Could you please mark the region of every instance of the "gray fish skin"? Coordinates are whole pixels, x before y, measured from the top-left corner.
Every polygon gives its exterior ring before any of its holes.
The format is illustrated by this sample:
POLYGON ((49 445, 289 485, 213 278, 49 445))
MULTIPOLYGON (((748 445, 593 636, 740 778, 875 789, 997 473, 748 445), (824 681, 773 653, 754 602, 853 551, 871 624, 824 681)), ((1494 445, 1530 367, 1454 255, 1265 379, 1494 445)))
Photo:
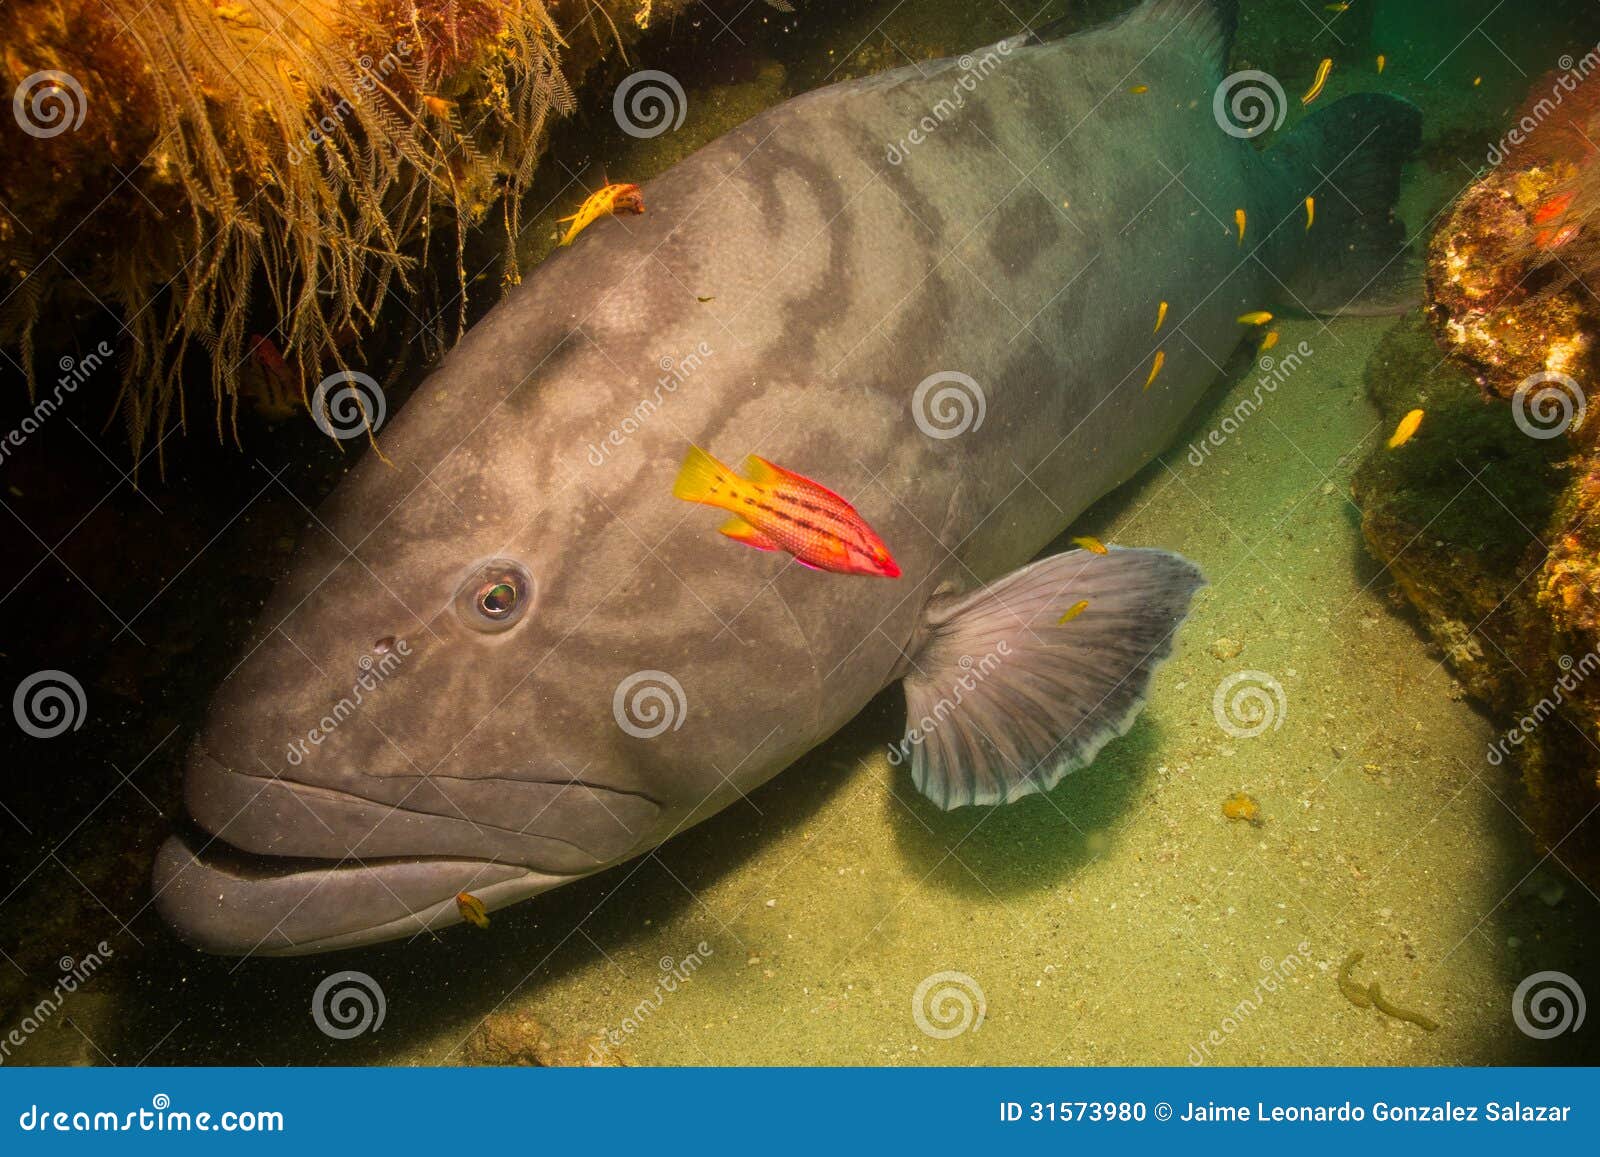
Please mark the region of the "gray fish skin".
POLYGON ((187 770, 186 807, 205 835, 170 838, 155 864, 156 900, 166 919, 192 944, 219 953, 300 954, 397 938, 459 922, 454 896, 467 890, 494 909, 636 856, 740 798, 824 740, 909 669, 931 606, 1026 563, 1082 511, 1167 448, 1242 337, 1238 314, 1284 300, 1279 277, 1249 255, 1270 233, 1300 241, 1299 190, 1253 146, 1219 131, 1210 105, 1221 68, 1180 21, 1149 18, 1043 45, 1009 46, 952 117, 890 164, 886 152, 956 89, 962 65, 944 61, 813 92, 756 117, 644 186, 645 215, 597 222, 473 328, 379 435, 387 463, 369 452, 318 513, 240 664, 221 688, 187 770), (905 574, 898 581, 818 573, 718 536, 720 513, 673 499, 672 482, 691 442, 734 465, 752 451, 844 494, 890 547, 905 574), (531 612, 501 634, 473 630, 455 604, 458 591, 484 559, 516 559, 538 585, 531 612), (928 437, 910 409, 916 385, 941 370, 967 373, 984 391, 984 421, 956 438, 928 437), (645 739, 622 728, 614 709, 619 684, 649 670, 669 673, 683 689, 664 732, 645 739), (404 640, 359 699, 349 702, 377 639, 404 640), (1167 359, 1155 384, 1143 389, 1158 339, 1167 359), (1236 207, 1250 222, 1243 247, 1232 228, 1236 207), (1159 301, 1171 302, 1163 332, 1152 335, 1159 301), (285 754, 315 726, 321 741, 285 754))

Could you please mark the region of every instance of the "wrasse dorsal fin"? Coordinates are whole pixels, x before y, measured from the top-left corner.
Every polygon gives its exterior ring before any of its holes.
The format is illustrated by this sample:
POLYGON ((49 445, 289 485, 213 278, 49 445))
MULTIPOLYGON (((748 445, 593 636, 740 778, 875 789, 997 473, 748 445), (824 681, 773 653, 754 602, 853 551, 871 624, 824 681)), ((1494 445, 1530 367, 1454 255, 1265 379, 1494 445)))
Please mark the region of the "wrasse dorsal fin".
POLYGON ((757 455, 752 454, 747 457, 744 466, 745 474, 750 481, 761 486, 788 485, 832 501, 853 510, 851 504, 835 492, 809 478, 777 465, 757 455))
POLYGON ((1040 560, 966 596, 929 609, 927 641, 913 657, 911 674, 904 679, 908 732, 897 748, 911 765, 913 784, 941 808, 1004 803, 1053 788, 1067 773, 1089 765, 1107 742, 1126 733, 1144 704, 1153 672, 1172 652, 1175 632, 1187 615, 1192 596, 1205 583, 1196 565, 1180 556, 1160 550, 1111 548, 1106 555, 1077 550, 1040 560))

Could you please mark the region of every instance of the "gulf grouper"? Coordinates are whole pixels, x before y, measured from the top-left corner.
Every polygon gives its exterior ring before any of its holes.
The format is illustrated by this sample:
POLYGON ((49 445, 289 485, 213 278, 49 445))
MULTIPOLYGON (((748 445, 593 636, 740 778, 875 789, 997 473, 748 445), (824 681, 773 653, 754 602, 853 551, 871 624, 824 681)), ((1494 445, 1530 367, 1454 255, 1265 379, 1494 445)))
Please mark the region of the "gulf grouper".
POLYGON ((759 115, 642 186, 649 214, 599 219, 472 329, 379 435, 385 456, 366 454, 320 511, 188 757, 185 798, 193 825, 164 844, 153 875, 160 910, 186 940, 215 953, 300 954, 380 941, 460 922, 462 892, 493 910, 637 856, 751 791, 836 732, 886 687, 903 684, 908 728, 890 758, 939 807, 1000 804, 1049 789, 1129 728, 1203 578, 1185 558, 1157 549, 1072 550, 1029 563, 1083 510, 1169 446, 1249 330, 1236 319, 1249 311, 1378 312, 1405 307, 1404 231, 1393 215, 1401 165, 1420 139, 1415 108, 1372 93, 1323 105, 1269 142, 1250 139, 1225 78, 1234 3, 1149 0, 1113 24, 1064 37, 1042 33, 812 92, 759 115), (794 484, 784 503, 717 534, 724 513, 673 496, 691 447, 731 464, 754 454, 794 484), (811 479, 838 509, 840 574, 798 564, 780 523, 801 519, 811 479))

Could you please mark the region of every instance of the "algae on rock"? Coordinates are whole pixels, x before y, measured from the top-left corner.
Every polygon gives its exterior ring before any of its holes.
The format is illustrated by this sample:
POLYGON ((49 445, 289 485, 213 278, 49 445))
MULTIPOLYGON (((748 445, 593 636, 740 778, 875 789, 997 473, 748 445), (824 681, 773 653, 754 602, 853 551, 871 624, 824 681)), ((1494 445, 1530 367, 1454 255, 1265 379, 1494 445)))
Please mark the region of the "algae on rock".
POLYGON ((1523 788, 1518 809, 1544 852, 1558 850, 1559 861, 1591 882, 1600 885, 1600 823, 1583 823, 1600 801, 1595 775, 1600 767, 1600 680, 1586 681, 1600 669, 1600 621, 1588 597, 1572 601, 1560 593, 1580 586, 1571 568, 1596 562, 1586 502, 1593 463, 1568 458, 1573 448, 1562 440, 1529 437, 1503 402, 1487 396, 1453 360, 1441 358, 1423 320, 1412 316, 1392 328, 1367 366, 1367 387, 1388 428, 1414 407, 1426 411, 1423 427, 1415 438, 1393 451, 1379 443, 1356 473, 1353 488, 1367 545, 1389 572, 1465 688, 1486 706, 1504 735, 1485 752, 1486 770, 1504 764, 1520 770, 1523 788))

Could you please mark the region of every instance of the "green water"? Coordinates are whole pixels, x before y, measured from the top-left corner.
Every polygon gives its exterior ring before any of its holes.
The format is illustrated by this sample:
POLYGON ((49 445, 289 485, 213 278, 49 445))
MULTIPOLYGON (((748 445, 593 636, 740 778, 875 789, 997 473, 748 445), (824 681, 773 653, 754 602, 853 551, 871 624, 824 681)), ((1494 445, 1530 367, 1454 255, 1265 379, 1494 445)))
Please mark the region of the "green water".
MULTIPOLYGON (((1600 993, 1594 948, 1600 898, 1539 853, 1517 815, 1514 771, 1484 761, 1496 727, 1470 704, 1364 547, 1348 484, 1358 464, 1387 434, 1362 385, 1370 356, 1395 319, 1283 322, 1279 350, 1313 349, 1267 408, 1196 463, 1187 450, 1257 387, 1258 367, 1238 365, 1175 449, 1088 513, 1069 533, 1182 550, 1211 579, 1135 730, 1054 791, 1004 809, 937 812, 883 756, 902 723, 892 694, 764 789, 642 859, 495 915, 491 930, 304 960, 212 960, 176 944, 145 909, 140 882, 176 796, 182 732, 149 782, 150 806, 126 800, 28 840, 30 862, 3 910, 12 967, 3 1019, 16 1021, 54 978, 53 959, 108 939, 115 957, 14 1059, 58 1063, 447 1063, 516 1057, 472 1044, 487 1020, 503 1043, 545 1039, 570 1060, 606 1034, 630 1063, 1291 1064, 1564 1063, 1595 1058, 1582 1034, 1536 1041, 1513 1023, 1510 993, 1527 974, 1559 969, 1600 993), (345 1042, 323 1036, 307 1013, 317 982, 337 969, 359 968, 381 983, 387 1008, 382 1029, 345 1042), (1273 719, 1259 735, 1231 734, 1217 722, 1215 689, 1237 672, 1268 689, 1273 719), (1439 1024, 1434 1032, 1350 1002, 1337 982, 1341 964, 1360 951, 1355 978, 1439 1024), (1222 802, 1241 791, 1260 803, 1259 825, 1224 817, 1222 802)), ((1588 4, 1493 12, 1493 3, 1380 3, 1333 18, 1320 4, 1246 0, 1234 66, 1272 69, 1296 95, 1324 55, 1338 61, 1323 101, 1365 88, 1399 93, 1425 109, 1428 147, 1408 175, 1401 215, 1418 234, 1465 184, 1530 79, 1598 40, 1588 4)), ((532 206, 547 205, 522 245, 536 259, 579 192, 570 175, 602 164, 613 179, 641 180, 758 111, 819 83, 952 53, 1017 32, 1017 13, 989 0, 809 7, 798 17, 774 12, 719 37, 708 13, 660 34, 697 110, 684 133, 641 143, 608 131, 600 96, 583 124, 562 131, 532 206)), ((293 509, 264 517, 268 540, 300 518, 293 509)), ((1055 5, 1049 11, 1112 12, 1125 4, 1055 5)), ((173 710, 175 728, 196 717, 204 700, 173 710)))

